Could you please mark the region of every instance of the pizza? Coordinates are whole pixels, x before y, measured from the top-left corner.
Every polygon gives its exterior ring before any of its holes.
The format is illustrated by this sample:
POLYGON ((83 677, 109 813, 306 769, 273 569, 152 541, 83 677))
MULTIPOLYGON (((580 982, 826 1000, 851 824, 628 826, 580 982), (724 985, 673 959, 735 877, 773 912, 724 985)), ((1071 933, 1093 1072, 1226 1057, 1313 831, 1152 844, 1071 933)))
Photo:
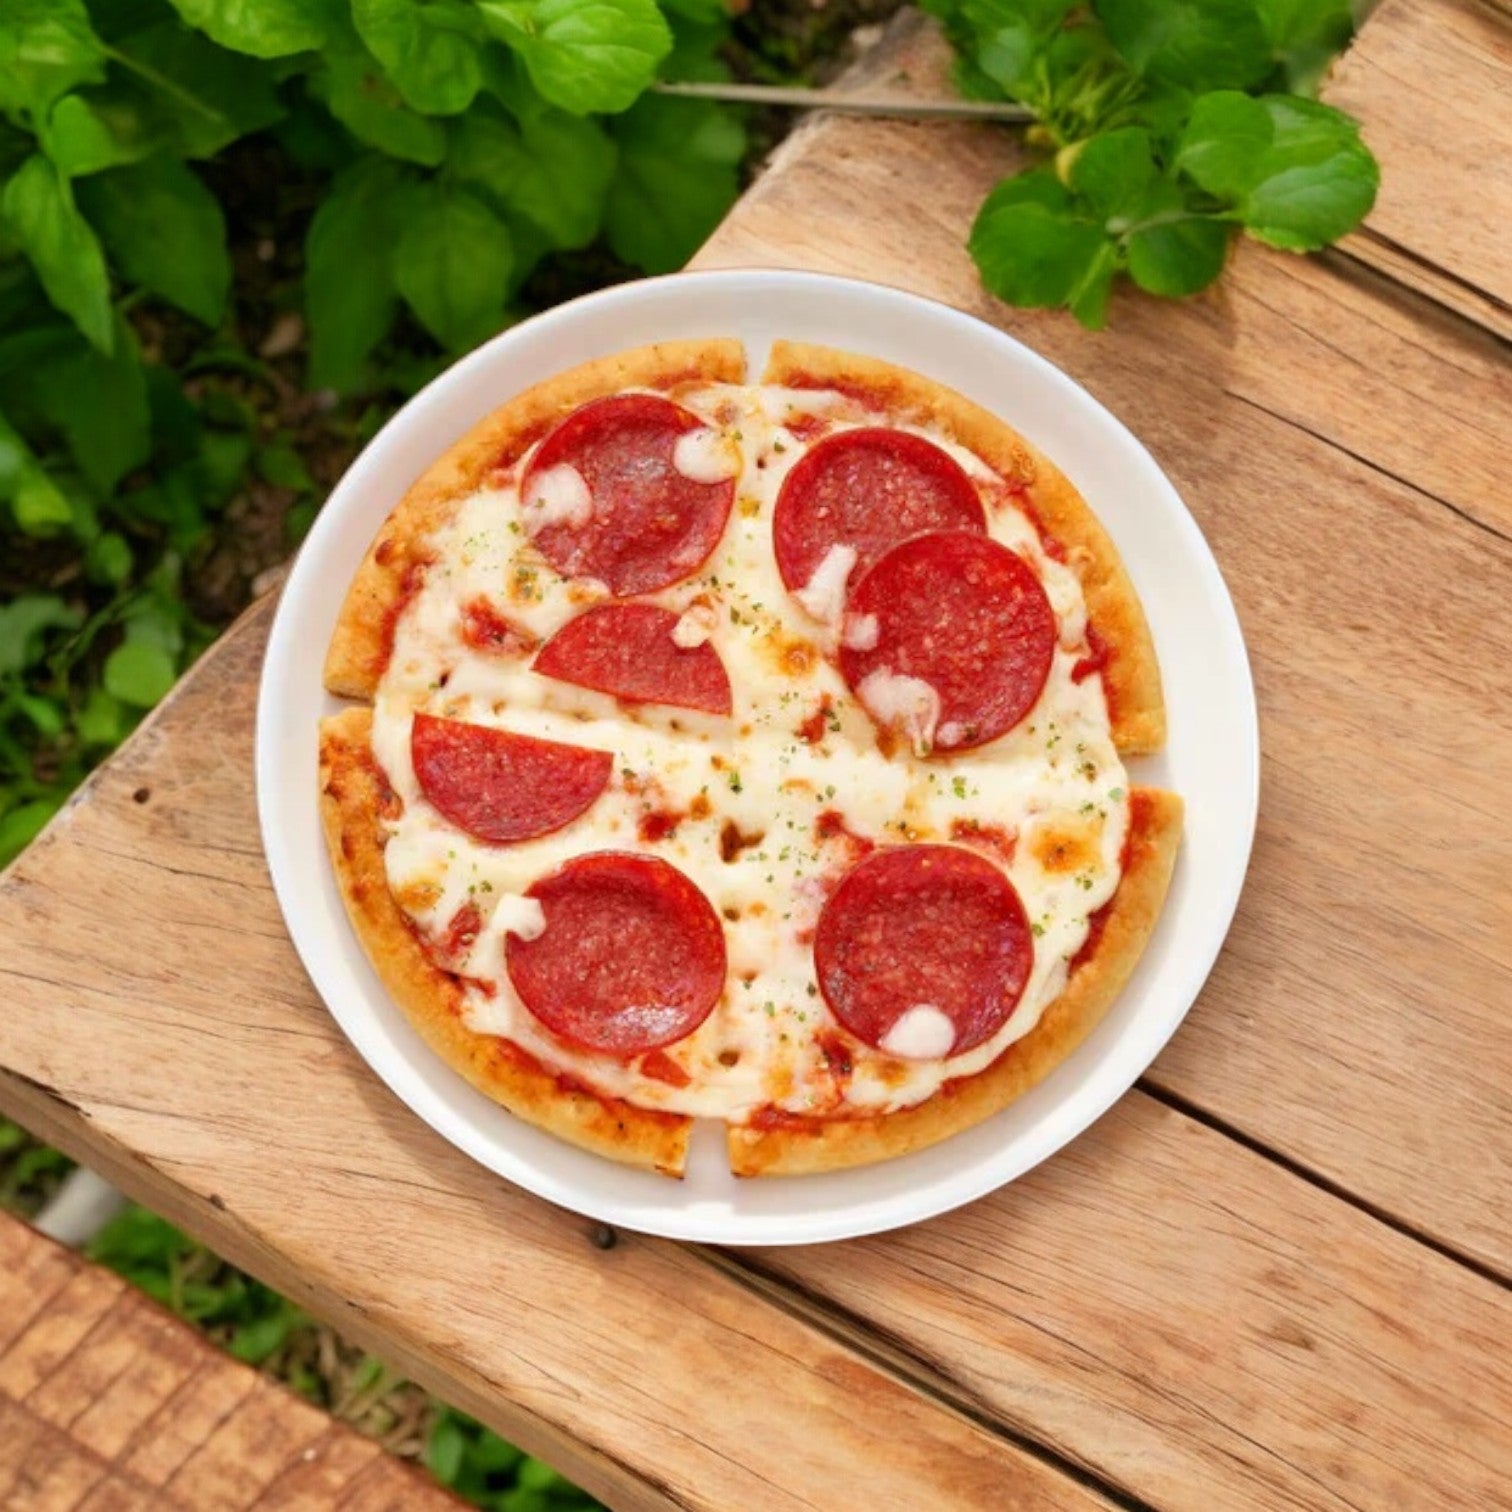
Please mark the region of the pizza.
POLYGON ((1064 474, 998 418, 935 381, 864 356, 779 340, 755 382, 740 343, 717 339, 660 343, 575 367, 512 398, 438 458, 388 517, 348 589, 324 666, 326 688, 350 703, 320 727, 320 800, 331 860, 357 936, 383 984, 433 1050, 473 1085, 526 1121, 601 1156, 679 1176, 694 1119, 723 1122, 731 1170, 743 1176, 821 1171, 904 1155, 982 1121, 1044 1077, 1082 1042, 1121 990, 1157 921, 1179 844, 1180 798, 1130 781, 1123 759, 1159 749, 1166 727, 1157 661, 1142 609, 1110 539, 1064 474))

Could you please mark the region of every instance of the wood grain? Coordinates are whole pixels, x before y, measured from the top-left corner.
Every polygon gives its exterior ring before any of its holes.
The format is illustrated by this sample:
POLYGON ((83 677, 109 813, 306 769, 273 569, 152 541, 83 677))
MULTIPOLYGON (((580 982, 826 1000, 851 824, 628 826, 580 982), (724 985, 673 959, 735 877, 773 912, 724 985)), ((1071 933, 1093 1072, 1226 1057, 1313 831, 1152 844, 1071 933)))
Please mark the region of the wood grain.
MULTIPOLYGON (((266 884, 250 801, 250 703, 269 607, 240 625, 0 885, 0 1102, 229 1254, 622 1507, 937 1506, 1101 1506, 1099 1486, 1169 1507, 1415 1505, 1429 1486, 1449 1505, 1492 1505, 1508 1482, 1507 1298, 1490 1279, 1413 1239, 1418 1231, 1489 1270, 1512 1261, 1506 1218, 1512 1053, 1502 1028, 1512 966, 1512 838, 1497 796, 1512 784, 1512 626, 1506 613, 1512 530, 1497 441, 1508 411, 1507 372, 1491 335, 1345 257, 1314 263, 1247 251, 1221 290, 1186 307, 1124 297, 1105 336, 1083 334, 1063 316, 1007 312, 984 297, 960 245, 971 212, 1014 151, 1005 135, 985 128, 818 121, 798 132, 699 262, 823 267, 933 293, 1011 329, 1078 377, 1146 439, 1197 513, 1234 588, 1257 666, 1267 753, 1260 847, 1234 935, 1207 993, 1142 1093, 1030 1179, 951 1218, 859 1245, 733 1259, 633 1238, 599 1251, 587 1224, 527 1199, 442 1146, 358 1065, 297 967, 266 884)), ((915 34, 872 66, 895 72, 941 66, 940 49, 915 34)))
POLYGON ((736 1258, 830 1314, 838 1307, 862 1329, 885 1325, 891 1340, 976 1411, 1006 1420, 1144 1502, 1167 1509, 1501 1507, 1512 1483, 1512 1361, 1502 1344, 1512 1328, 1512 1307, 1504 1290, 1400 1235, 1169 1108, 1132 1095, 1065 1152, 988 1200, 909 1231, 846 1245, 844 1263, 817 1246, 736 1258), (1432 1466, 1433 1497, 1424 1501, 1424 1474, 1432 1466))
POLYGON ((258 845, 251 778, 254 682, 273 606, 265 602, 234 628, 0 883, 0 1102, 24 1122, 462 1409, 472 1412, 618 1508, 806 1508, 814 1485, 853 1491, 859 1504, 922 1506, 946 1483, 962 1508, 1099 1508, 1103 1498, 1010 1442, 916 1392, 852 1347, 779 1310, 687 1248, 629 1239, 601 1251, 592 1224, 526 1196, 448 1147, 386 1091, 352 1052, 304 976, 282 926, 258 845), (885 1458, 873 1451, 881 1433, 896 1437, 885 1458), (133 901, 103 912, 100 898, 133 901))
POLYGON ((10 1509, 153 1509, 157 1512, 271 1512, 339 1508, 365 1512, 441 1512, 464 1505, 421 1473, 229 1356, 125 1282, 0 1213, 0 1505, 10 1509))
MULTIPOLYGON (((1211 542, 1245 624, 1261 704, 1264 764, 1257 854, 1233 934, 1208 989, 1150 1081, 1348 1190, 1364 1202, 1504 1273, 1512 1268, 1512 1233, 1501 1197, 1512 1179, 1512 1038, 1501 1032, 1512 980, 1512 827, 1489 795, 1512 789, 1512 616, 1512 497, 1502 483, 1502 437, 1512 432, 1512 374, 1490 334, 1342 259, 1325 264, 1246 245, 1212 294, 1180 305, 1128 293, 1115 300, 1111 331, 1087 334, 1061 314, 1009 310, 984 295, 961 241, 982 194, 1013 161, 1013 144, 992 128, 828 119, 807 126, 737 208, 699 265, 777 264, 843 272, 933 295, 1010 330, 1079 379, 1137 433, 1171 475, 1211 542), (877 231, 899 204, 915 205, 905 237, 877 231)), ((918 77, 941 64, 934 34, 913 28, 900 40, 897 66, 918 77)))
POLYGON ((1512 16, 1477 0, 1386 0, 1337 69, 1327 92, 1331 102, 1362 119, 1365 136, 1383 166, 1381 190, 1366 230, 1345 240, 1344 250, 1506 337, 1512 337, 1512 263, 1505 246, 1512 215, 1512 110, 1507 107, 1512 74, 1512 16))

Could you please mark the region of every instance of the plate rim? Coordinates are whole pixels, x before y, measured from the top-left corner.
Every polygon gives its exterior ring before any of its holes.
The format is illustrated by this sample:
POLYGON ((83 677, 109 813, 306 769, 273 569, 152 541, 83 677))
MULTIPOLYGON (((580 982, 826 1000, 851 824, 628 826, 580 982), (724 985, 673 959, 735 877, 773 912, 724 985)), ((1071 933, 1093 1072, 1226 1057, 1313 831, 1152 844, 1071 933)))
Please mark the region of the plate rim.
MULTIPOLYGON (((591 292, 522 320, 442 370, 402 406, 367 443, 333 488, 284 580, 259 675, 254 744, 256 799, 264 854, 285 928, 316 993, 360 1059, 413 1114, 473 1161, 536 1196, 585 1217, 654 1236, 735 1246, 828 1242, 891 1230, 949 1212, 1017 1179, 1072 1142, 1128 1093, 1181 1025, 1205 984, 1230 931, 1252 858, 1260 794, 1259 720, 1251 664, 1238 614, 1220 567, 1198 524, 1163 468, 1124 423, 1068 373, 1003 329, 926 295, 859 278, 772 266, 691 270, 642 279, 591 292), (363 1024, 377 1034, 360 992, 332 993, 323 980, 332 970, 321 958, 315 925, 299 919, 293 842, 279 818, 279 728, 287 681, 299 661, 295 620, 305 597, 324 588, 315 564, 357 526, 342 516, 360 516, 366 462, 370 471, 394 438, 422 425, 523 335, 672 290, 720 285, 794 287, 851 299, 860 291, 912 317, 957 325, 1002 344, 1043 383, 1070 396, 1128 449, 1158 487, 1173 525, 1185 536, 1208 611, 1217 612, 1213 632, 1223 642, 1219 659, 1239 678, 1235 689, 1246 717, 1241 750, 1246 779, 1230 795, 1243 803, 1240 828, 1202 951, 1182 961, 1179 1011, 1168 1007, 1155 1032, 1146 1027, 1139 1065, 1116 1076, 1023 1165, 1004 1174, 989 1160, 978 1161, 974 1179, 959 1179, 935 1202, 937 1182, 909 1194, 923 1201, 854 1201, 836 1211, 798 1215, 674 1212, 663 1218, 627 1213, 611 1202, 562 1192, 562 1181, 539 1171, 518 1151, 505 1170, 488 1136, 455 1103, 433 1102, 420 1070, 402 1053, 392 1065, 381 1048, 364 1043, 363 1024)), ((813 1183, 844 1177, 862 1185, 876 1166, 818 1176, 761 1178, 763 1185, 813 1183)), ((1169 915, 1165 909, 1145 950, 1153 948, 1169 915)), ((465 1092, 482 1099, 456 1072, 443 1068, 465 1092)), ((865 350, 866 338, 860 331, 854 349, 865 350)), ((419 1053, 442 1064, 423 1043, 419 1053)), ((675 1193, 676 1180, 658 1177, 675 1193)), ((372 532, 364 526, 363 550, 372 532)))

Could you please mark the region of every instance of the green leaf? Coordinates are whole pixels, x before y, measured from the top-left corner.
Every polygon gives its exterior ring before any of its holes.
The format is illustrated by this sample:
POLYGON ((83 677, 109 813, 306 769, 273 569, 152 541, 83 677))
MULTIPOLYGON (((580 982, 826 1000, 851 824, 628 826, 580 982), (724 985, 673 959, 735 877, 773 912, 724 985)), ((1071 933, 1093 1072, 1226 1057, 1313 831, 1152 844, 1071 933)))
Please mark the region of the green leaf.
POLYGON ((433 1424, 424 1449, 423 1462, 441 1485, 453 1486, 463 1465, 467 1444, 462 1428, 450 1413, 441 1412, 433 1424))
POLYGON ((288 441, 279 441, 257 448, 256 465, 259 476, 273 486, 297 492, 315 492, 316 485, 297 450, 288 441))
POLYGON ((1083 197, 1097 214, 1106 220, 1136 215, 1144 205, 1155 175, 1155 167, 1148 133, 1141 128, 1129 127, 1103 133, 1088 140, 1077 150, 1070 171, 1070 186, 1083 197))
POLYGON ((443 125, 411 110, 395 85, 387 78, 376 58, 355 42, 353 47, 326 51, 324 69, 311 76, 311 86, 325 101, 329 109, 357 140, 401 159, 429 166, 438 166, 446 154, 446 135, 443 125))
POLYGON ((62 432, 81 472, 104 494, 112 490, 123 475, 147 460, 151 447, 151 424, 144 369, 133 333, 125 321, 116 314, 113 351, 107 356, 86 343, 70 328, 57 326, 53 341, 39 348, 26 376, 30 399, 37 412, 62 432))
POLYGON ((975 64, 990 78, 1010 94, 1018 97, 1032 90, 1036 65, 1049 39, 1064 20, 1072 0, 967 0, 959 7, 962 19, 973 35, 975 64))
POLYGON ((155 150, 161 137, 149 130, 141 114, 127 112, 112 118, 100 112, 82 94, 68 94, 58 101, 41 125, 38 138, 45 153, 65 177, 75 178, 141 159, 155 150))
POLYGON ((399 292, 426 328, 444 345, 456 351, 479 343, 502 327, 512 262, 512 248, 507 226, 480 200, 466 190, 435 183, 417 193, 394 251, 394 282, 399 292))
POLYGON ((173 658, 159 646, 145 641, 128 640, 115 648, 105 662, 102 677, 103 686, 111 696, 130 706, 143 709, 152 708, 169 690, 177 678, 173 658))
POLYGON ((1346 46, 1354 30, 1350 0, 1256 0, 1257 11, 1275 54, 1281 59, 1289 88, 1298 93, 1313 94, 1332 59, 1346 46))
POLYGON ((285 1344, 292 1332, 304 1322, 304 1313, 285 1302, 275 1313, 236 1325, 231 1332, 225 1348, 233 1357, 251 1365, 260 1365, 285 1344))
POLYGON ((120 587, 129 578, 133 564, 132 552, 124 536, 115 531, 104 531, 90 543, 86 553, 86 571, 92 580, 110 586, 120 587))
MULTIPOLYGON (((16 526, 25 534, 40 537, 53 537, 74 522, 73 505, 44 470, 21 436, 4 417, 0 415, 0 501, 8 501, 16 526)), ((4 656, 0 651, 0 671, 4 671, 4 656)))
POLYGON ((738 189, 738 166, 745 147, 745 132, 733 114, 714 103, 649 95, 613 123, 612 131, 620 147, 619 167, 610 188, 605 217, 606 236, 616 255, 652 274, 680 268, 711 233, 735 199, 738 189))
POLYGON ((71 317, 86 337, 103 351, 109 352, 114 337, 109 281, 99 240, 75 205, 67 183, 46 158, 35 154, 14 175, 0 197, 0 216, 30 260, 52 304, 71 317))
POLYGON ((121 704, 98 686, 90 690, 83 706, 75 716, 74 729, 83 746, 111 748, 118 744, 125 732, 126 720, 121 704))
POLYGON ((1168 297, 1184 297, 1204 288, 1221 274, 1233 228, 1220 220, 1194 217, 1142 228, 1129 235, 1125 250, 1130 275, 1140 287, 1152 293, 1168 297))
POLYGON ((309 381, 314 387, 350 390, 359 384, 365 358, 390 329, 398 305, 387 251, 399 236, 401 205, 409 180, 404 170, 375 156, 362 160, 339 176, 311 222, 306 244, 305 308, 311 331, 309 381), (361 277, 352 276, 358 266, 364 270, 361 277))
POLYGON ((62 733, 65 723, 63 710, 49 698, 29 693, 12 694, 15 706, 31 723, 38 736, 45 740, 54 740, 62 733))
POLYGON ((1067 302, 1071 312, 1081 325, 1090 330, 1101 330, 1106 326, 1107 308, 1118 263, 1118 248, 1110 240, 1100 249, 1067 302))
POLYGON ((473 113, 456 123, 448 148, 448 166, 457 177, 484 192, 496 208, 520 215, 547 236, 553 245, 575 249, 587 245, 598 232, 616 159, 615 147, 596 123, 551 109, 526 117, 519 125, 473 113))
POLYGON ((672 33, 654 0, 482 0, 478 7, 491 31, 520 54, 537 89, 548 101, 574 114, 616 113, 628 110, 655 77, 657 66, 673 49, 672 33))
POLYGON ((140 284, 211 327, 218 325, 225 313, 232 275, 224 217, 213 195, 188 167, 172 158, 161 155, 135 165, 102 172, 77 185, 80 208, 97 229, 114 262, 127 280, 140 284))
POLYGON ((73 522, 74 512, 69 500, 40 466, 34 463, 23 474, 10 497, 12 511, 18 527, 26 534, 41 537, 49 537, 57 534, 73 522))
POLYGON ((1224 88, 1242 88, 1259 82, 1272 68, 1272 49, 1256 10, 1256 0, 1094 0, 1094 8, 1113 46, 1135 70, 1151 78, 1197 91, 1224 88))
POLYGON ((212 157, 233 140, 275 122, 283 114, 271 72, 258 60, 216 46, 202 35, 170 19, 123 36, 113 44, 116 64, 105 87, 84 91, 84 99, 118 137, 151 139, 151 150, 163 149, 189 158, 212 157))
POLYGON ((1255 183, 1263 156, 1274 139, 1274 127, 1264 103, 1237 91, 1216 91, 1202 95, 1193 104, 1191 114, 1176 147, 1175 166, 1206 191, 1226 199, 1236 199, 1255 183))
POLYGON ((698 25, 708 25, 728 20, 734 10, 730 0, 663 0, 663 9, 698 25))
POLYGON ((30 801, 8 811, 0 819, 0 867, 9 864, 41 831, 62 805, 62 798, 49 798, 30 801))
POLYGON ((327 6, 314 0, 168 0, 185 22, 201 31, 224 48, 266 60, 321 47, 329 33, 327 6))
POLYGON ((1290 250, 1314 250, 1339 238, 1357 225, 1373 204, 1379 181, 1379 169, 1352 119, 1327 105, 1286 95, 1267 95, 1257 100, 1226 93, 1202 97, 1178 146, 1176 164, 1204 189, 1234 203, 1252 236, 1290 250))
POLYGON ((1067 303, 1096 277, 1108 239, 1102 227, 1080 216, 1070 196, 1050 170, 1042 169, 1005 180, 985 201, 970 232, 969 248, 988 289, 1009 303, 1023 307, 1053 307, 1067 303))
POLYGON ((546 1462, 532 1457, 527 1457, 521 1463, 517 1472, 519 1485, 528 1489, 543 1491, 564 1488, 570 1489, 570 1483, 546 1462))
POLYGON ((470 38, 442 23, 416 0, 352 0, 352 16, 362 40, 382 64, 408 105, 427 114, 451 115, 466 111, 482 84, 482 73, 477 46, 470 38))
POLYGON ((0 11, 0 112, 30 112, 35 120, 42 118, 53 101, 78 84, 104 77, 105 50, 92 28, 82 0, 6 0, 0 11))
POLYGON ((70 605, 56 594, 26 593, 0 605, 0 676, 12 676, 22 673, 39 662, 45 652, 47 632, 54 630, 75 630, 83 623, 83 611, 70 605))
POLYGON ((1379 184, 1379 165, 1360 138, 1357 124, 1342 112, 1316 102, 1274 94, 1263 99, 1274 128, 1274 140, 1260 161, 1257 181, 1239 205, 1248 233, 1277 247, 1299 251, 1313 250, 1334 242, 1358 225, 1373 205, 1379 184))

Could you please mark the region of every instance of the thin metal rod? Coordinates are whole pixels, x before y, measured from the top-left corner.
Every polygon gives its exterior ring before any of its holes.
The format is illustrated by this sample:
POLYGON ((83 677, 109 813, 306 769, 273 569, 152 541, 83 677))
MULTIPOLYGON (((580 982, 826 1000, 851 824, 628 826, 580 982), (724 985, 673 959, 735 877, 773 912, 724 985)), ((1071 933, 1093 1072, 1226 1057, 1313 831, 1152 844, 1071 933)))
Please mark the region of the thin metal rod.
POLYGON ((841 90, 715 82, 657 82, 651 89, 662 94, 747 104, 830 110, 845 114, 918 119, 965 119, 1025 123, 1036 119, 1031 111, 1015 103, 944 99, 890 98, 871 95, 859 95, 841 90))

